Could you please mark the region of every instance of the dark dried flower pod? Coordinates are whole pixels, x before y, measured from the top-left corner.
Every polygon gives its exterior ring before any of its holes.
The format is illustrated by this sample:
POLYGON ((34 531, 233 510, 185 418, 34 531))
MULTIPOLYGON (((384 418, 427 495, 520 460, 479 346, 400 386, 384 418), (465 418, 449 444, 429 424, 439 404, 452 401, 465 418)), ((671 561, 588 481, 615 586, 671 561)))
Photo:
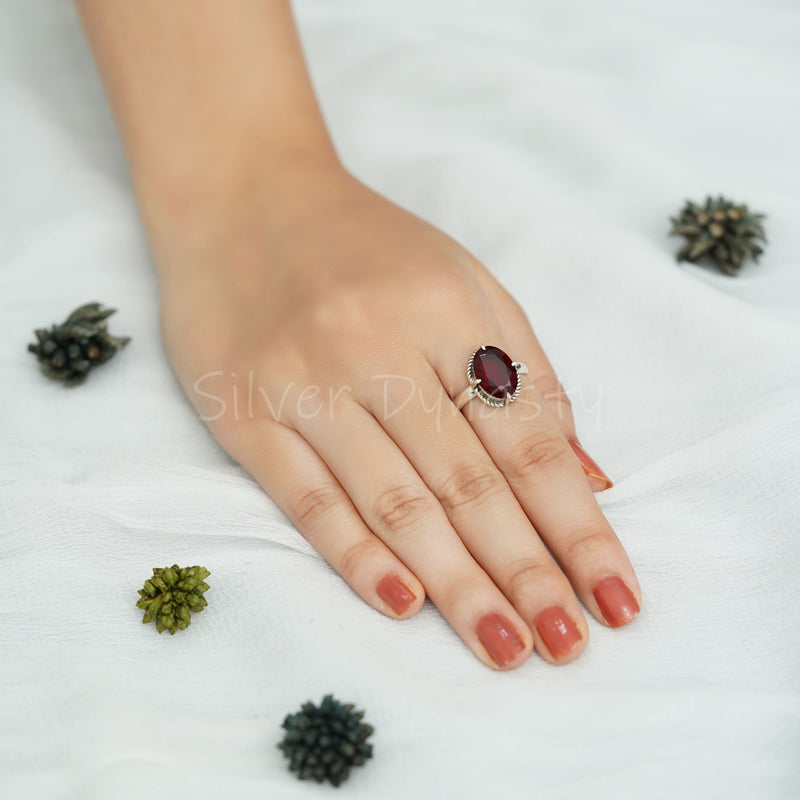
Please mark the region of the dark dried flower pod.
POLYGON ((202 594, 210 588, 203 580, 211 574, 206 568, 198 566, 182 568, 175 564, 170 567, 160 568, 153 568, 153 577, 145 582, 143 589, 137 590, 140 597, 136 604, 138 608, 145 610, 143 623, 156 622, 156 627, 159 633, 168 630, 171 635, 188 627, 190 623, 190 612, 199 612, 208 605, 202 594))
POLYGON ((323 699, 319 707, 310 702, 305 703, 299 712, 286 716, 282 726, 287 732, 278 746, 290 761, 289 769, 297 774, 298 778, 305 780, 328 781, 337 787, 348 778, 351 767, 363 765, 372 755, 372 745, 366 743, 366 739, 374 732, 373 727, 361 722, 364 712, 354 710, 354 704, 342 704, 328 693, 323 699))
POLYGON ((720 270, 729 275, 736 275, 745 259, 750 257, 756 262, 763 251, 758 242, 767 242, 762 224, 765 214, 751 213, 746 205, 733 203, 720 196, 715 199, 708 195, 703 207, 688 201, 677 218, 671 218, 672 228, 669 235, 680 235, 686 238, 686 243, 677 255, 678 261, 697 262, 705 257, 712 261, 720 270))
POLYGON ((83 382, 91 369, 111 359, 119 349, 130 341, 130 337, 114 337, 108 333, 106 320, 116 309, 101 309, 101 303, 88 303, 74 310, 62 325, 52 325, 50 329, 35 329, 37 342, 28 345, 28 350, 37 355, 43 373, 51 379, 62 381, 67 385, 76 385, 83 382))

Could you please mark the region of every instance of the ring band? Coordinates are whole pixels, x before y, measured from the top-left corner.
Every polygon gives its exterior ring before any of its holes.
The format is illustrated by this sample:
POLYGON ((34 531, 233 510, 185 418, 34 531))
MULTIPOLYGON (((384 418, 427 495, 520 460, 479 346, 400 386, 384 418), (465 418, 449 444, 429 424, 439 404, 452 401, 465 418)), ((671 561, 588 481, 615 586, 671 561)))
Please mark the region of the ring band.
POLYGON ((452 400, 459 411, 475 396, 488 405, 495 407, 506 406, 518 397, 521 389, 521 376, 529 371, 524 364, 512 361, 506 353, 497 347, 483 345, 470 356, 467 369, 468 386, 452 400))

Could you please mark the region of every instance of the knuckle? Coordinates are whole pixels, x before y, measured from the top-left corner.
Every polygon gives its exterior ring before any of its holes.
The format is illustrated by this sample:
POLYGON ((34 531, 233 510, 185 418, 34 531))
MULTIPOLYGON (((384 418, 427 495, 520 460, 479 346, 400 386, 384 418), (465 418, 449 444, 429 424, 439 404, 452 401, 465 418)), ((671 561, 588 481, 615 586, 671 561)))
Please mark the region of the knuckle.
POLYGON ((549 396, 552 402, 571 411, 573 407, 573 404, 564 387, 559 383, 559 388, 549 396))
POLYGON ((440 606, 445 612, 459 608, 469 603, 475 596, 480 584, 480 580, 474 575, 470 574, 462 574, 451 579, 444 588, 443 595, 440 601, 440 606))
POLYGON ((342 355, 343 349, 342 344, 374 334, 375 321, 374 302, 370 305, 368 289, 351 279, 343 278, 334 285, 325 284, 324 290, 312 287, 307 294, 282 315, 277 316, 270 321, 271 342, 269 349, 273 363, 284 367, 288 363, 300 365, 318 363, 320 359, 329 358, 332 352, 342 355), (284 353, 299 357, 299 361, 291 361, 284 353))
POLYGON ((616 543, 616 538, 610 531, 594 528, 587 532, 576 535, 568 544, 565 551, 565 558, 570 561, 587 560, 593 560, 597 555, 611 549, 616 543))
POLYGON ((424 299, 441 308, 439 304, 446 300, 466 300, 471 295, 465 286, 463 278, 454 264, 437 259, 426 264, 419 264, 420 278, 424 284, 425 292, 420 294, 420 299, 424 299))
POLYGON ((336 566, 339 574, 347 580, 352 583, 351 579, 378 550, 378 546, 376 542, 369 539, 362 539, 347 547, 341 555, 336 566))
POLYGON ((566 462, 568 454, 566 442, 559 436, 553 435, 527 439, 511 451, 508 461, 508 473, 514 478, 523 480, 558 471, 566 462))
POLYGON ((332 485, 327 485, 316 487, 302 494, 294 505, 293 512, 293 520, 299 529, 313 527, 320 519, 339 506, 343 498, 340 489, 332 485))
POLYGON ((342 284, 333 288, 316 302, 312 307, 311 316, 311 321, 316 327, 325 332, 338 332, 343 328, 351 330, 358 330, 364 323, 364 310, 370 307, 363 297, 363 291, 352 285, 342 284))
POLYGON ((432 509, 432 498, 428 497, 420 487, 412 486, 403 486, 384 491, 377 497, 373 505, 373 515, 383 529, 390 531, 398 531, 412 526, 419 522, 425 514, 432 509))
POLYGON ((430 264, 428 268, 422 264, 420 278, 425 289, 418 294, 418 302, 423 309, 437 319, 441 318, 442 309, 458 309, 460 313, 472 319, 490 323, 486 308, 480 301, 481 295, 476 289, 475 281, 467 276, 461 266, 454 262, 444 264, 440 263, 430 264))
POLYGON ((518 559, 510 564, 504 582, 505 590, 511 595, 516 595, 542 581, 546 574, 551 570, 550 566, 540 560, 533 557, 527 557, 518 559))
POLYGON ((443 484, 439 493, 440 500, 446 511, 452 511, 464 506, 473 505, 498 494, 507 485, 499 472, 493 468, 484 466, 469 465, 455 470, 443 484))

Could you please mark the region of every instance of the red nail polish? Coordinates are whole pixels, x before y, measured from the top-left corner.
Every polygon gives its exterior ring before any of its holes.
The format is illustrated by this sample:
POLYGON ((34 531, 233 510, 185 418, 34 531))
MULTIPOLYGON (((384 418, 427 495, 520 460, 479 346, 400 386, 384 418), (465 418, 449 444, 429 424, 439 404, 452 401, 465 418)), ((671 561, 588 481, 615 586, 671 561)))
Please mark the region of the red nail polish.
POLYGON ((614 628, 623 626, 635 618, 640 610, 638 602, 626 584, 617 576, 609 576, 600 581, 594 588, 593 593, 603 615, 610 626, 614 628))
POLYGON ((583 469, 586 475, 594 478, 606 484, 603 489, 611 488, 613 484, 611 480, 598 465, 575 439, 568 439, 569 443, 580 462, 583 469))
POLYGON ((501 667, 510 662, 525 648, 525 644, 507 618, 497 613, 492 613, 482 616, 476 627, 478 638, 494 662, 501 667))
POLYGON ((413 592, 397 575, 392 574, 384 577, 377 585, 376 589, 379 596, 398 616, 403 614, 417 597, 413 592))
POLYGON ((581 635, 576 625, 562 607, 553 606, 542 611, 537 615, 534 622, 536 629, 550 652, 556 659, 566 657, 581 640, 581 635))

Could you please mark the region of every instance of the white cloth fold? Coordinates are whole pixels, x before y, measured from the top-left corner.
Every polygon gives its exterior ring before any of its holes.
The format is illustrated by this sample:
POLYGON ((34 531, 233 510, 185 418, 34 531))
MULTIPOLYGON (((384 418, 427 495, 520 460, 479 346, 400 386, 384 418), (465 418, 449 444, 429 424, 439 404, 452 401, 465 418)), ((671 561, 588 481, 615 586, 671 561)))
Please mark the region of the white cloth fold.
POLYGON ((567 668, 553 668, 534 656, 516 672, 497 674, 480 665, 429 604, 412 620, 397 624, 366 607, 301 537, 251 479, 218 447, 183 397, 160 348, 156 285, 114 127, 71 3, 0 1, 0 569, 0 798, 11 800, 224 796, 241 799, 318 797, 319 787, 294 780, 276 747, 284 714, 329 692, 360 705, 375 728, 375 757, 340 790, 356 798, 706 798, 787 800, 800 797, 800 640, 798 515, 800 416, 800 161, 797 157, 800 12, 796 3, 675 0, 671 3, 423 0, 300 0, 295 8, 322 104, 343 159, 364 181, 456 237, 488 265, 522 302, 574 401, 582 441, 617 484, 599 498, 637 567, 645 598, 641 617, 628 628, 612 632, 591 620, 587 653, 567 668), (676 264, 667 219, 688 199, 721 192, 767 213, 767 254, 733 280, 705 267, 676 264), (33 330, 93 298, 119 308, 111 328, 134 339, 122 354, 75 391, 45 381, 25 348, 33 330), (176 562, 209 567, 209 606, 183 635, 159 637, 134 606, 137 591, 153 567, 176 562))

